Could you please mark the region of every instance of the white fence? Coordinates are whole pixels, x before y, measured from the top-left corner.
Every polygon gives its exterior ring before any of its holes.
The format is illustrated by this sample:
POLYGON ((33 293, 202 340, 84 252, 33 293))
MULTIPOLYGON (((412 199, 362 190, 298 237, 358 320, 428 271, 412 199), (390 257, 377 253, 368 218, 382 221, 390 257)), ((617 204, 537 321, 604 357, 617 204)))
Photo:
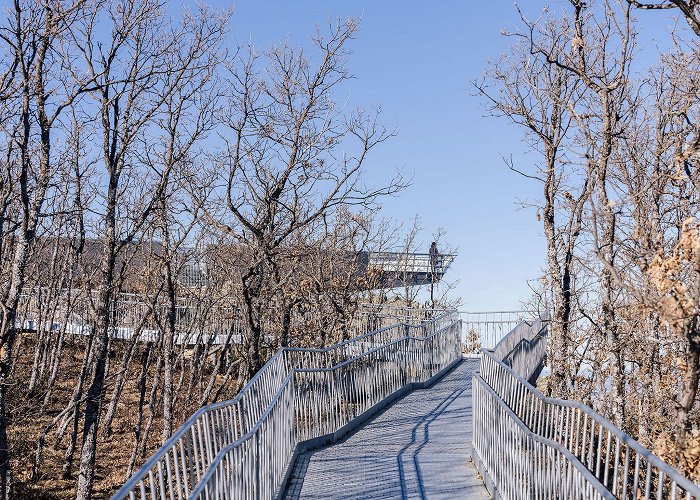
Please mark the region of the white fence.
MULTIPOLYGON (((87 336, 91 334, 96 296, 93 290, 35 288, 21 296, 16 324, 21 329, 42 333, 57 334, 63 333, 87 336)), ((217 345, 241 342, 247 330, 240 311, 227 300, 214 301, 206 297, 178 297, 175 308, 175 345, 211 344, 217 345)), ((121 340, 136 339, 143 342, 158 342, 168 311, 167 305, 161 302, 153 303, 146 295, 127 293, 118 293, 111 306, 110 317, 110 338, 121 340)), ((437 309, 404 307, 381 304, 360 304, 347 325, 347 335, 356 336, 400 322, 414 324, 428 320, 447 311, 437 309)), ((293 314, 291 326, 305 325, 314 318, 309 314, 293 314)), ((278 325, 266 324, 264 332, 273 332, 278 325)))
POLYGON ((593 410, 581 403, 545 397, 527 381, 537 370, 544 356, 546 327, 540 320, 517 327, 491 351, 484 351, 481 361, 480 374, 475 376, 473 382, 474 415, 473 454, 489 485, 504 499, 535 498, 615 498, 644 499, 655 498, 700 499, 700 488, 593 410))
MULTIPOLYGON (((17 326, 26 330, 52 334, 64 333, 87 336, 92 332, 91 320, 94 316, 94 292, 75 289, 50 290, 37 288, 30 291, 22 296, 18 312, 17 326)), ((175 343, 179 345, 210 344, 217 345, 241 342, 246 330, 241 313, 232 305, 225 300, 213 301, 205 297, 182 297, 177 300, 175 310, 175 343)), ((131 340, 136 336, 140 342, 158 342, 168 309, 164 303, 153 304, 145 295, 120 293, 112 303, 110 337, 121 340, 131 340)), ((465 354, 478 355, 482 348, 492 348, 528 314, 524 311, 506 311, 474 312, 460 311, 459 316, 462 321, 462 349, 465 354)), ((357 336, 399 322, 415 324, 445 313, 446 309, 437 309, 366 303, 360 305, 347 326, 350 336, 357 336)), ((296 313, 292 319, 292 325, 300 325, 312 319, 296 313)), ((275 325, 266 325, 265 332, 273 331, 275 325)))
POLYGON ((455 313, 447 313, 419 325, 401 324, 388 327, 324 349, 283 349, 277 352, 263 368, 243 389, 235 399, 200 408, 115 495, 115 499, 161 500, 191 498, 230 499, 271 498, 278 494, 284 483, 298 445, 308 440, 331 434, 410 384, 424 382, 439 373, 460 358, 460 324, 455 313))

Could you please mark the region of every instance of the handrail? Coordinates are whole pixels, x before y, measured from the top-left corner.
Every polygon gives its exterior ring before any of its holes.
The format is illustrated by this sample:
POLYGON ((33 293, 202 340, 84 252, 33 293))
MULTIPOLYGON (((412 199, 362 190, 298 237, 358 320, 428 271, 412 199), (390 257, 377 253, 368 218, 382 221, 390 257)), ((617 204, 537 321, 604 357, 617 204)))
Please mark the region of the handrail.
MULTIPOLYGON (((437 336, 454 327, 455 323, 424 337, 406 336, 384 345, 376 347, 371 350, 347 360, 343 361, 332 367, 312 369, 294 369, 290 375, 285 381, 285 386, 281 387, 274 402, 270 404, 264 415, 248 433, 235 442, 222 449, 214 460, 197 486, 192 492, 190 498, 204 498, 211 499, 236 497, 225 480, 226 472, 222 465, 231 453, 253 437, 262 427, 266 419, 271 413, 275 405, 284 392, 287 384, 294 380, 295 375, 333 372, 349 366, 354 362, 360 360, 378 352, 391 350, 391 348, 407 342, 414 341, 425 342, 437 336)), ((340 424, 336 424, 331 428, 321 428, 313 435, 307 432, 305 438, 309 439, 330 433, 340 427, 340 424)), ((384 396, 389 396, 393 390, 384 396)), ((440 364, 440 368, 445 368, 440 364)))
MULTIPOLYGON (((280 349, 246 385, 234 399, 205 406, 196 411, 174 434, 120 489, 113 497, 119 499, 138 495, 142 498, 166 498, 165 491, 170 491, 177 498, 188 497, 207 471, 220 450, 241 439, 255 428, 256 424, 266 419, 272 405, 281 398, 282 392, 288 403, 298 397, 297 390, 294 395, 284 393, 288 378, 296 370, 307 367, 317 369, 325 368, 346 360, 361 357, 368 352, 376 352, 379 345, 392 345, 399 339, 405 339, 410 328, 420 328, 426 332, 433 334, 452 317, 454 327, 454 313, 446 313, 420 325, 398 324, 367 333, 359 337, 322 349, 280 349)), ((459 352, 457 339, 455 349, 455 356, 459 352)), ((247 483, 256 482, 250 477, 247 483)))
MULTIPOLYGON (((621 498, 642 498, 661 497, 700 499, 700 487, 688 479, 602 416, 582 403, 546 397, 528 382, 532 368, 539 364, 544 356, 544 341, 536 323, 527 329, 516 328, 492 351, 483 349, 479 376, 475 376, 475 386, 482 383, 487 385, 502 403, 511 410, 514 417, 531 431, 541 437, 559 444, 568 450, 578 462, 593 474, 594 478, 614 496, 621 498), (515 364, 507 359, 509 347, 511 352, 519 352, 520 358, 515 364), (535 342, 535 347, 517 351, 517 347, 525 341, 530 346, 535 342)), ((480 441, 475 431, 473 440, 476 453, 480 456, 490 453, 486 442, 480 441)), ((484 423, 479 419, 487 416, 475 409, 475 429, 484 423)), ((490 474, 498 474, 492 470, 486 470, 490 474)))
POLYGON ((600 499, 610 500, 616 498, 597 481, 594 475, 576 459, 574 455, 561 444, 541 436, 530 430, 481 377, 473 376, 474 426, 473 433, 474 451, 479 453, 479 459, 491 473, 493 482, 503 498, 531 499, 536 498, 600 499), (517 447, 517 453, 513 453, 512 447, 517 447))
POLYGON ((463 326, 463 351, 468 354, 473 355, 478 355, 482 348, 494 348, 497 343, 509 332, 520 323, 529 315, 527 311, 523 310, 512 310, 504 311, 459 311, 460 318, 463 326))
POLYGON ((523 321, 499 341, 492 350, 487 349, 483 351, 500 360, 515 372, 527 380, 531 379, 537 373, 543 362, 546 352, 545 338, 546 334, 546 320, 540 318, 533 321, 523 321))
MULTIPOLYGON (((396 327, 410 327, 421 326, 419 325, 412 325, 404 323, 396 323, 358 336, 323 348, 306 348, 288 347, 283 349, 290 352, 302 351, 315 352, 327 352, 353 343, 378 334, 396 327)), ((447 311, 429 320, 432 323, 444 321, 454 315, 454 311, 447 311)))
MULTIPOLYGON (((387 255, 396 256, 419 257, 429 257, 432 255, 429 253, 415 252, 385 251, 370 251, 366 252, 371 255, 387 255)), ((438 253, 436 257, 455 257, 458 255, 455 253, 438 253)))
MULTIPOLYGON (((285 352, 289 353, 290 361, 297 368, 304 366, 311 368, 334 365, 341 359, 358 354, 358 349, 353 349, 354 345, 359 347, 359 352, 364 352, 372 346, 385 344, 406 335, 408 329, 418 326, 405 323, 397 323, 359 336, 324 348, 284 348, 285 352)), ((455 314, 453 311, 447 311, 427 321, 427 324, 431 325, 433 329, 440 329, 445 322, 451 321, 455 314)))
POLYGON ((546 397, 523 378, 488 352, 482 357, 481 376, 525 424, 528 428, 565 446, 590 470, 594 472, 598 480, 615 495, 624 498, 633 492, 639 492, 642 498, 647 499, 655 495, 670 495, 675 497, 681 493, 686 494, 685 498, 700 498, 700 486, 695 484, 634 439, 585 404, 579 402, 546 397))
POLYGON ((473 311, 461 310, 457 311, 461 314, 482 315, 508 314, 518 314, 525 313, 528 311, 521 309, 516 310, 504 310, 482 311, 473 311))

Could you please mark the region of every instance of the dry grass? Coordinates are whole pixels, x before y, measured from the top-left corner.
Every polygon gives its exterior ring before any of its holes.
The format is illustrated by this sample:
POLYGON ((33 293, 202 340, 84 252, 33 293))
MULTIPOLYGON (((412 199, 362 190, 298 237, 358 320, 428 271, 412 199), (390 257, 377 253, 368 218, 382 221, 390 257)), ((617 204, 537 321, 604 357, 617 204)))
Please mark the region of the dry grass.
MULTIPOLYGON (((69 339, 70 345, 66 346, 53 395, 45 411, 40 408, 46 391, 40 390, 33 394, 27 394, 27 388, 34 349, 34 335, 23 335, 17 352, 19 357, 13 375, 14 383, 10 392, 9 414, 11 419, 9 434, 16 498, 38 499, 65 499, 74 498, 77 481, 77 469, 80 453, 82 426, 82 417, 78 429, 78 442, 70 479, 63 479, 61 470, 68 441, 69 430, 60 442, 56 442, 56 428, 47 433, 39 475, 35 481, 30 478, 39 436, 43 431, 66 406, 72 395, 79 373, 85 346, 80 339, 69 339)), ((135 354, 132 362, 112 426, 113 433, 109 436, 104 436, 100 428, 95 473, 94 498, 109 498, 125 481, 127 468, 135 441, 138 399, 139 354, 135 354)), ((161 445, 162 426, 161 408, 158 404, 150 432, 145 458, 137 458, 136 468, 161 445)), ((177 402, 175 427, 179 426, 196 408, 192 402, 177 402)), ((123 346, 115 345, 111 353, 112 374, 118 368, 123 352, 123 346)), ((109 376, 105 390, 103 417, 114 383, 114 375, 109 376)), ((147 406, 144 410, 144 426, 149 414, 147 406)), ((145 394, 147 400, 151 390, 150 383, 145 394)))

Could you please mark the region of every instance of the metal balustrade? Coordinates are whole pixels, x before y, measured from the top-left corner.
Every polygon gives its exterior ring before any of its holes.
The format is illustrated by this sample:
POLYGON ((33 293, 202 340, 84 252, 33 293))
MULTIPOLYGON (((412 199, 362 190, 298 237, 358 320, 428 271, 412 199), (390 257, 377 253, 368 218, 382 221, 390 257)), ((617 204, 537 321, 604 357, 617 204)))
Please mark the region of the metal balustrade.
POLYGON ((438 254, 433 257, 427 253, 387 252, 380 252, 370 251, 368 254, 368 267, 380 270, 384 272, 405 273, 434 273, 437 275, 443 275, 455 259, 455 255, 451 254, 438 254))
POLYGON ((463 351, 467 354, 478 355, 482 349, 493 349, 499 341, 505 337, 508 333, 525 319, 528 315, 527 311, 519 310, 517 311, 498 311, 480 312, 460 311, 459 314, 462 321, 463 335, 462 333, 463 351))
MULTIPOLYGON (((45 288, 34 288, 21 295, 16 323, 18 327, 39 333, 58 333, 62 331, 70 334, 87 336, 91 334, 95 315, 94 309, 97 298, 95 290, 68 289, 52 290, 45 288)), ((174 340, 176 345, 240 343, 244 328, 232 306, 202 298, 179 297, 175 306, 175 320, 176 328, 174 340)), ((145 295, 122 292, 111 302, 109 338, 120 340, 130 340, 136 337, 141 342, 157 342, 160 336, 160 327, 155 317, 165 318, 168 312, 168 306, 161 302, 154 304, 145 295)))
MULTIPOLYGON (((518 375, 528 381, 538 375, 546 354, 546 320, 541 318, 530 322, 524 321, 520 323, 496 344, 491 352, 485 351, 484 356, 490 356, 499 360, 510 368, 518 375)), ((485 364, 482 360, 481 367, 485 364)))
POLYGON ((474 377, 475 416, 474 421, 473 454, 502 498, 671 498, 700 499, 700 488, 600 415, 582 403, 545 397, 527 381, 536 371, 544 356, 544 330, 541 320, 515 328, 493 351, 484 350, 479 375, 474 377))
POLYGON ((115 495, 115 499, 130 498, 143 500, 197 498, 271 498, 278 493, 292 464, 296 447, 305 441, 334 433, 371 408, 413 382, 424 382, 460 358, 460 324, 455 313, 446 313, 420 325, 401 324, 388 327, 324 349, 280 349, 233 400, 209 405, 198 410, 143 466, 115 495))
MULTIPOLYGON (((62 331, 69 334, 88 336, 92 331, 90 318, 94 318, 94 303, 96 299, 94 290, 35 288, 22 295, 18 309, 17 326, 30 331, 56 334, 62 331)), ((175 308, 175 329, 174 344, 179 345, 209 344, 216 345, 242 342, 246 327, 241 318, 241 313, 226 300, 214 301, 204 297, 178 297, 175 308)), ((168 306, 161 302, 152 304, 147 296, 133 293, 119 293, 112 304, 110 315, 111 321, 110 338, 127 341, 135 337, 142 342, 158 342, 161 327, 155 317, 165 318, 168 312, 168 306)), ((346 334, 356 336, 401 322, 416 324, 447 312, 437 309, 404 307, 388 305, 360 304, 347 326, 346 334)), ((297 327, 316 318, 301 313, 292 315, 292 324, 297 327)), ((274 331, 274 324, 265 324, 263 330, 267 332, 274 331)))
POLYGON ((441 308, 422 307, 399 305, 389 303, 379 304, 365 303, 361 303, 358 308, 358 312, 365 316, 374 318, 378 320, 387 319, 393 323, 399 322, 415 324, 424 321, 430 320, 437 316, 444 314, 449 309, 441 308))
POLYGON ((495 392, 480 377, 475 377, 472 392, 474 408, 473 449, 489 475, 501 498, 510 499, 564 498, 569 499, 615 499, 595 478, 566 448, 529 430, 495 392))
MULTIPOLYGON (((462 346, 464 354, 478 355, 483 348, 492 349, 514 328, 520 324, 529 315, 527 311, 521 310, 511 311, 488 311, 484 312, 462 311, 457 312, 462 322, 462 346)), ((436 309, 399 306, 383 304, 379 305, 367 304, 362 304, 360 310, 365 318, 372 318, 376 321, 387 318, 393 322, 397 321, 414 323, 427 320, 444 313, 447 309, 436 309)))

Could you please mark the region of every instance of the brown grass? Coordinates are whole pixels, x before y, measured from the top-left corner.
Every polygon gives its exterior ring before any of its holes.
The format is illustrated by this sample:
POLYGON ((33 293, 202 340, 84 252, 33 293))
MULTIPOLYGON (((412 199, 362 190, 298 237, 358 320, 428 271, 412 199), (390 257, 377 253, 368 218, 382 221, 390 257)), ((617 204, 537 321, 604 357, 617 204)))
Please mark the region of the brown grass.
MULTIPOLYGON (((66 406, 73 392, 79 373, 85 346, 81 338, 70 338, 66 346, 51 400, 45 411, 40 410, 46 389, 42 388, 34 394, 28 394, 27 389, 34 350, 35 338, 34 334, 24 334, 18 346, 18 360, 13 373, 13 384, 10 391, 10 402, 8 406, 10 418, 9 436, 16 498, 38 499, 67 499, 75 497, 82 430, 82 417, 78 427, 78 442, 70 479, 63 479, 61 470, 68 441, 69 429, 60 442, 56 442, 56 428, 47 434, 42 459, 39 476, 35 481, 30 478, 39 436, 46 427, 66 406)), ((125 481, 127 468, 135 441, 138 399, 139 351, 134 356, 112 426, 112 435, 103 436, 101 421, 97 453, 94 492, 94 498, 109 498, 125 481)), ((145 456, 137 459, 136 468, 161 445, 162 420, 160 404, 156 409, 145 456)), ((115 378, 113 374, 119 367, 124 345, 114 345, 111 353, 111 368, 103 400, 103 418, 110 398, 115 378)), ((182 398, 177 403, 175 423, 176 428, 196 409, 191 400, 183 403, 182 398)), ((144 426, 149 415, 147 405, 151 388, 149 376, 143 420, 144 426)), ((225 396, 232 396, 230 389, 225 396)))

